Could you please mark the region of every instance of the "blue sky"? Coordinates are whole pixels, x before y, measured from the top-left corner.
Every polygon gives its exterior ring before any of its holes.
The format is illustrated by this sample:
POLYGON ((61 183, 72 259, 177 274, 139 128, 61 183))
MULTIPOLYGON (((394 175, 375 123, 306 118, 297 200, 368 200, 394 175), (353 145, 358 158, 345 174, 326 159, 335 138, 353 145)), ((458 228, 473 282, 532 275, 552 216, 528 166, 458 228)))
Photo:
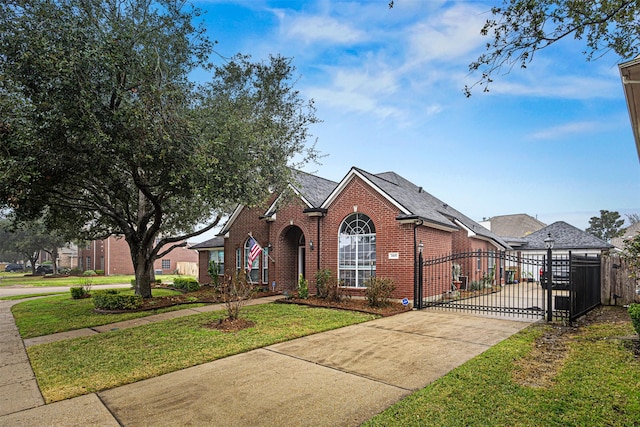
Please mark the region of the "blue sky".
POLYGON ((640 164, 635 148, 618 68, 619 58, 609 55, 589 63, 582 54, 584 44, 569 39, 539 53, 525 71, 517 67, 503 75, 496 75, 488 94, 476 89, 471 98, 464 97, 463 88, 479 78, 468 73, 468 64, 477 58, 489 40, 479 34, 494 1, 424 1, 396 0, 394 9, 387 9, 388 0, 356 1, 274 1, 262 0, 214 1, 195 1, 203 11, 209 37, 218 41, 217 52, 227 58, 237 53, 250 54, 254 60, 266 59, 271 53, 293 58, 299 79, 295 86, 304 98, 314 98, 321 123, 311 127, 319 151, 326 155, 319 165, 310 165, 304 170, 335 181, 342 179, 352 165, 373 173, 395 171, 473 219, 525 212, 548 224, 562 220, 584 230, 590 217, 599 215, 599 209, 614 210, 623 214, 640 213, 640 164))

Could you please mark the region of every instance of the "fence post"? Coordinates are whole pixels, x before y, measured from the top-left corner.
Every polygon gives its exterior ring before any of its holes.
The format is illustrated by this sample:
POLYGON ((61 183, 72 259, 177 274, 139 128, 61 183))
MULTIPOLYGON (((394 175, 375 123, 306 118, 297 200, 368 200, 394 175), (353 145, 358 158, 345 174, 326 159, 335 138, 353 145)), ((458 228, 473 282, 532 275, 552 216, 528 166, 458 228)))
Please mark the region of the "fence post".
POLYGON ((552 299, 553 275, 552 270, 552 249, 554 245, 554 240, 549 233, 547 238, 544 239, 545 245, 547 249, 547 299, 547 321, 551 323, 553 314, 552 299))

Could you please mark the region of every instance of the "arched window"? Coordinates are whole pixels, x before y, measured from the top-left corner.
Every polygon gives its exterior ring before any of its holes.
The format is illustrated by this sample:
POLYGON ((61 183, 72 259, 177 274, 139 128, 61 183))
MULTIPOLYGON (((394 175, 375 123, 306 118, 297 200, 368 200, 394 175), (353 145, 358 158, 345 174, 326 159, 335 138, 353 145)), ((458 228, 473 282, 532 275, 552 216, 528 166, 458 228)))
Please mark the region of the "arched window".
POLYGON ((370 276, 375 276, 376 264, 376 237, 375 226, 371 220, 367 215, 359 213, 355 213, 348 216, 341 225, 339 233, 339 257, 338 276, 343 286, 356 287, 362 287, 366 286, 365 282, 370 276))

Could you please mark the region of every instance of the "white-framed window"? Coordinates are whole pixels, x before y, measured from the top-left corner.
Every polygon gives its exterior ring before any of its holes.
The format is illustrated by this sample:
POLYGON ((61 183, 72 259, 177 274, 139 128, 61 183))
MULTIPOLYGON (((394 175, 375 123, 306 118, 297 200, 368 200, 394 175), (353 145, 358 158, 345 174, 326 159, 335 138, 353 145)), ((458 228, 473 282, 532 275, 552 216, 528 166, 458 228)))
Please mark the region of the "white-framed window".
POLYGON ((360 213, 355 213, 348 216, 342 223, 339 231, 338 266, 338 276, 342 286, 353 287, 366 287, 366 280, 370 277, 375 276, 376 268, 376 232, 374 224, 367 215, 360 213))
POLYGON ((164 270, 170 270, 171 268, 171 260, 169 259, 162 259, 161 264, 161 269, 164 270))
POLYGON ((213 261, 215 263, 218 268, 218 275, 224 275, 224 249, 217 249, 209 251, 209 262, 213 261))
POLYGON ((254 283, 258 283, 260 279, 260 269, 259 271, 260 263, 260 256, 253 260, 250 271, 248 267, 249 265, 249 253, 251 249, 251 239, 247 239, 245 242, 244 249, 243 268, 248 269, 249 281, 254 283))
POLYGON ((239 273, 242 269, 242 250, 239 248, 237 248, 236 251, 236 273, 239 273))
POLYGON ((482 251, 483 250, 479 249, 477 251, 477 270, 480 271, 482 270, 482 251))
POLYGON ((92 268, 92 261, 91 256, 87 256, 86 259, 86 268, 87 270, 91 270, 92 268))
POLYGON ((262 283, 264 284, 268 284, 269 277, 268 276, 268 267, 269 263, 268 252, 268 248, 264 247, 266 248, 263 248, 262 257, 262 283))

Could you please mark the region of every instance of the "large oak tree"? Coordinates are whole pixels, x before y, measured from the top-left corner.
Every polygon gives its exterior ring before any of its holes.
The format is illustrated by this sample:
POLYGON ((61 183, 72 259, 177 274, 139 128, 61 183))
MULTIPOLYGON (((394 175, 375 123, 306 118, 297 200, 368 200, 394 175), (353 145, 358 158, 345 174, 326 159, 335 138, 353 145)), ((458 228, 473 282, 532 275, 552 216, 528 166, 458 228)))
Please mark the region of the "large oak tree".
POLYGON ((74 231, 75 237, 83 239, 101 238, 114 234, 123 235, 129 246, 136 276, 136 294, 150 298, 153 261, 164 254, 159 251, 167 245, 171 248, 214 227, 233 203, 253 205, 263 200, 269 191, 282 185, 290 178, 290 168, 315 157, 313 146, 307 146, 309 125, 317 121, 312 103, 303 100, 293 86, 294 70, 290 60, 276 55, 265 62, 254 62, 246 56, 236 56, 217 65, 209 63, 214 44, 205 37, 204 28, 193 23, 200 13, 181 1, 161 0, 6 0, 0 4, 0 206, 12 209, 18 219, 45 216, 48 227, 74 231), (195 70, 210 72, 210 81, 197 85, 192 76, 195 70))
MULTIPOLYGON (((636 0, 504 0, 502 5, 491 8, 492 17, 488 18, 480 33, 487 37, 486 52, 470 65, 470 70, 481 74, 480 80, 476 83, 486 91, 497 73, 508 72, 513 66, 524 68, 534 59, 536 53, 564 39, 572 37, 585 43, 585 53, 587 60, 595 59, 611 50, 622 59, 630 59, 640 54, 640 33, 637 28, 640 21, 640 3, 636 0)), ((468 97, 473 86, 464 88, 468 97)))

